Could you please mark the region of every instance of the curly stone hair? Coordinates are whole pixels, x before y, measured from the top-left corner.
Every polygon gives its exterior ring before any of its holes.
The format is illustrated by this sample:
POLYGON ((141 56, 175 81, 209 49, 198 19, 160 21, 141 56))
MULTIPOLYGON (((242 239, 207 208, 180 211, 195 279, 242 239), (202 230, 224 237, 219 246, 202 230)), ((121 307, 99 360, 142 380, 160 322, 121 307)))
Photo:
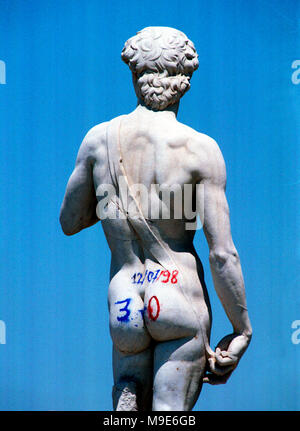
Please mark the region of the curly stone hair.
POLYGON ((190 79, 193 73, 198 67, 198 56, 193 43, 189 40, 185 34, 175 29, 167 27, 148 27, 140 31, 126 42, 122 51, 121 56, 122 60, 128 65, 132 72, 135 89, 138 98, 144 101, 147 106, 154 110, 162 110, 178 101, 190 87, 190 79))

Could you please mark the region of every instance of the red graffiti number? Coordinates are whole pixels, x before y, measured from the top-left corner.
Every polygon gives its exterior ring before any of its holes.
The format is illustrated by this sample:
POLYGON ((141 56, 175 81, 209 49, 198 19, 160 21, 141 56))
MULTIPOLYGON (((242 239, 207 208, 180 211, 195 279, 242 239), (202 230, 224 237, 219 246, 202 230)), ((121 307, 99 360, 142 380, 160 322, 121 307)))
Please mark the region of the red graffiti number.
POLYGON ((162 283, 168 283, 170 276, 170 272, 168 271, 163 271, 162 274, 165 278, 166 277, 163 281, 162 279, 162 283))
POLYGON ((160 312, 160 305, 157 297, 156 296, 152 296, 149 301, 148 304, 148 315, 150 319, 154 321, 157 320, 158 317, 160 312), (154 302, 156 303, 156 307, 154 306, 156 308, 153 308, 154 302))
POLYGON ((178 270, 174 270, 172 273, 171 282, 172 284, 176 284, 177 282, 177 280, 178 270))

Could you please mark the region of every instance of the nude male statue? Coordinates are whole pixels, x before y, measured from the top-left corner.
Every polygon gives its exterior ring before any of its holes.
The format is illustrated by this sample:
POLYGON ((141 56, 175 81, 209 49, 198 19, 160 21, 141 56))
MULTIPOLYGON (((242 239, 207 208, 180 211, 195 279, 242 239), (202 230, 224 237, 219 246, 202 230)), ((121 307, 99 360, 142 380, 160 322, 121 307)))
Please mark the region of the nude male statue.
POLYGON ((96 126, 87 133, 79 150, 75 168, 69 180, 60 215, 61 226, 66 235, 72 235, 98 222, 100 217, 111 252, 111 270, 108 297, 110 317, 110 331, 113 342, 113 368, 114 372, 113 405, 115 410, 189 411, 195 405, 204 382, 215 384, 226 382, 250 343, 252 332, 247 310, 243 278, 238 254, 231 238, 229 214, 225 193, 226 174, 224 160, 215 140, 177 121, 176 117, 180 99, 189 88, 192 75, 198 66, 198 56, 193 44, 182 32, 166 27, 148 27, 127 41, 122 52, 122 58, 131 70, 138 103, 136 109, 132 112, 96 126), (203 210, 203 228, 209 247, 209 259, 215 288, 233 328, 233 333, 222 338, 214 352, 210 347, 211 311, 201 262, 193 245, 195 229, 186 229, 186 217, 172 217, 173 203, 166 204, 153 184, 157 184, 168 190, 175 184, 193 186, 193 199, 203 210), (144 209, 150 201, 156 210, 160 204, 169 206, 170 218, 153 217, 144 209), (100 212, 95 211, 104 198, 99 189, 104 185, 110 185, 115 191, 100 212), (121 191, 120 178, 124 179, 129 191, 130 205, 125 205, 121 191), (142 184, 148 192, 147 196, 136 191, 135 184, 142 184), (203 185, 204 195, 198 191, 197 184, 203 185))

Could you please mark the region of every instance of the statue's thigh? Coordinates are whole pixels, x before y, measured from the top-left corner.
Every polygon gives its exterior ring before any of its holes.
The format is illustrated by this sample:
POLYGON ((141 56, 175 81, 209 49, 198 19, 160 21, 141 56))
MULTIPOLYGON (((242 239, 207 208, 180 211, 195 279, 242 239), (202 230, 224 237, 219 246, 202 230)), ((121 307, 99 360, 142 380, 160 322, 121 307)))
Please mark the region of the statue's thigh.
POLYGON ((205 371, 206 363, 205 349, 201 337, 195 337, 191 338, 186 338, 158 343, 154 352, 154 362, 153 411, 161 411, 165 410, 174 411, 190 411, 196 402, 200 393, 202 386, 202 379, 205 371))
POLYGON ((151 410, 153 373, 153 351, 150 347, 136 354, 125 354, 121 352, 114 346, 113 353, 113 369, 114 377, 113 398, 114 410, 151 410))

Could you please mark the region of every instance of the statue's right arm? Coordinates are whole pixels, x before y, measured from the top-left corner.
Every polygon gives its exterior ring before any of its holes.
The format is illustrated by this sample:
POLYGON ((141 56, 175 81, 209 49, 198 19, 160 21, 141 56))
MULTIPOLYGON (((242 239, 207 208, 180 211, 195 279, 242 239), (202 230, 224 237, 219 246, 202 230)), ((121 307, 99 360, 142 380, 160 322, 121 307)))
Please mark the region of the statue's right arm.
POLYGON ((69 179, 60 212, 60 221, 63 232, 67 235, 74 235, 83 229, 91 226, 99 221, 99 219, 96 214, 96 210, 97 202, 93 179, 93 169, 95 162, 97 149, 101 140, 101 135, 103 132, 105 123, 104 123, 90 130, 84 139, 79 149, 74 169, 69 179))
POLYGON ((226 177, 226 169, 222 154, 216 142, 211 139, 207 145, 205 166, 201 173, 201 182, 204 192, 201 196, 204 207, 203 229, 209 246, 209 260, 215 289, 233 328, 233 333, 223 338, 217 346, 215 359, 210 363, 212 373, 220 375, 229 374, 236 367, 239 360, 248 346, 252 335, 252 330, 248 314, 246 300, 243 276, 239 256, 233 242, 231 233, 228 203, 225 195, 226 177))

